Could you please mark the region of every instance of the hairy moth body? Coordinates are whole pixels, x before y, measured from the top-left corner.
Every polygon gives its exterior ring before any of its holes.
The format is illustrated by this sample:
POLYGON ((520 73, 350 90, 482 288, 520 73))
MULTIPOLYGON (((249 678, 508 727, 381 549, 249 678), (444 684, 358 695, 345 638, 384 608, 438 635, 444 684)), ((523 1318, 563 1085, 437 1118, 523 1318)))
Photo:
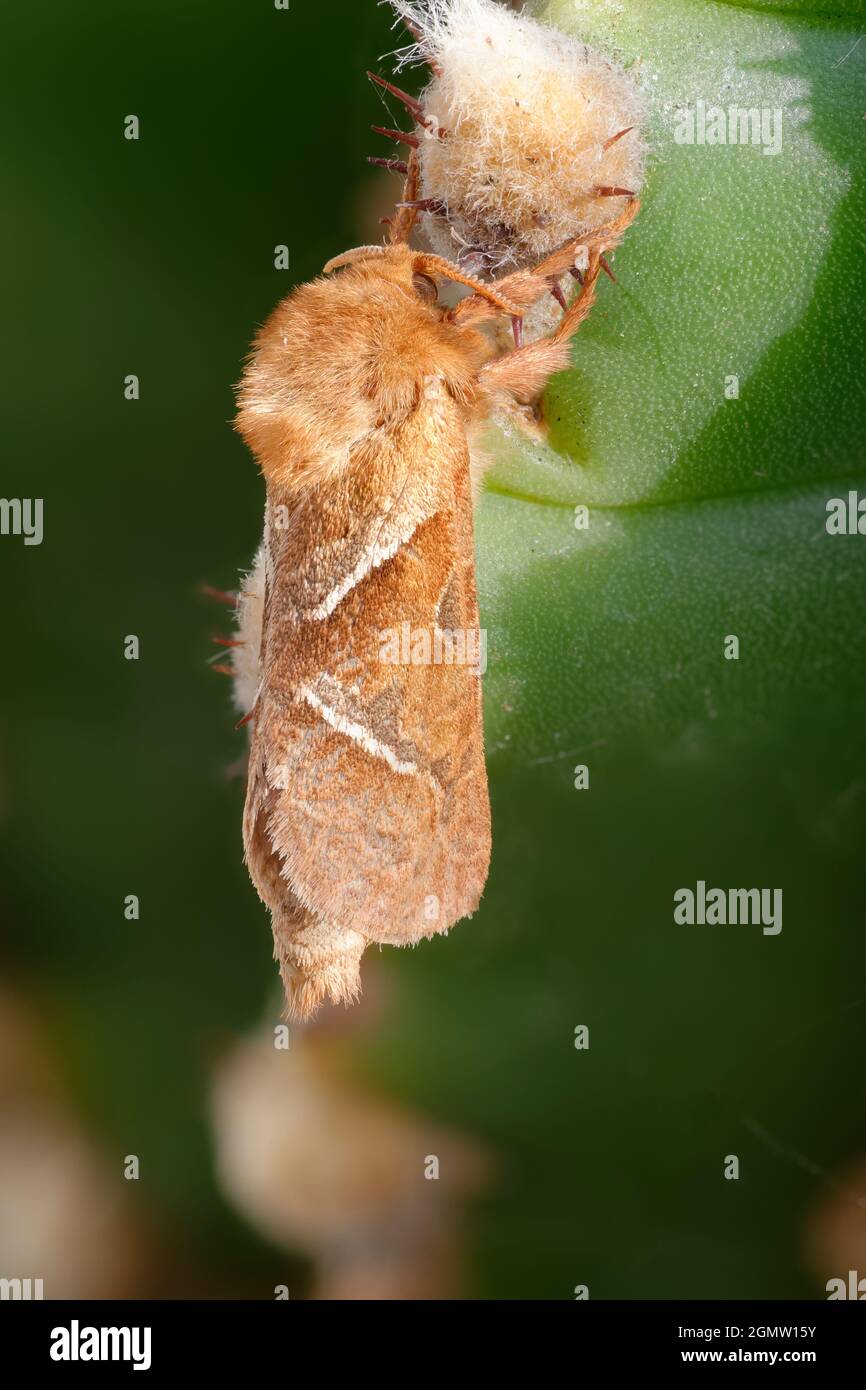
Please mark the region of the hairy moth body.
POLYGON ((569 364, 569 341, 592 306, 599 271, 638 209, 637 199, 620 197, 621 212, 603 226, 584 227, 540 261, 486 284, 441 256, 410 249, 409 235, 420 210, 418 141, 410 135, 405 175, 403 198, 390 222, 390 245, 356 248, 327 264, 324 276, 295 290, 273 313, 258 335, 239 389, 237 425, 266 478, 264 537, 238 599, 239 638, 231 650, 236 699, 251 737, 243 831, 246 861, 254 884, 271 913, 274 941, 290 1014, 304 1019, 324 1001, 349 1002, 358 994, 360 958, 369 943, 404 945, 446 930, 478 907, 490 860, 490 816, 482 733, 479 624, 473 548, 471 438, 494 410, 531 407, 551 375, 569 364), (553 292, 564 313, 549 336, 522 345, 523 315, 553 292), (505 353, 479 326, 493 318, 511 322, 517 347, 505 353), (452 309, 438 303, 438 283, 449 278, 471 291, 452 309), (557 288, 569 271, 582 282, 571 305, 557 288))
POLYGON ((412 252, 397 246, 382 258, 359 261, 336 276, 303 287, 279 306, 260 334, 240 392, 239 428, 263 467, 267 488, 265 534, 251 589, 244 591, 250 643, 256 640, 256 605, 262 610, 244 833, 247 863, 258 891, 271 910, 276 950, 292 1011, 306 1015, 325 997, 344 1001, 357 993, 359 959, 369 941, 405 944, 445 929, 477 907, 490 860, 490 816, 483 756, 480 679, 471 665, 403 664, 382 660, 383 634, 406 623, 413 630, 478 632, 467 431, 478 397, 477 373, 490 350, 477 332, 453 328, 413 289, 412 252))

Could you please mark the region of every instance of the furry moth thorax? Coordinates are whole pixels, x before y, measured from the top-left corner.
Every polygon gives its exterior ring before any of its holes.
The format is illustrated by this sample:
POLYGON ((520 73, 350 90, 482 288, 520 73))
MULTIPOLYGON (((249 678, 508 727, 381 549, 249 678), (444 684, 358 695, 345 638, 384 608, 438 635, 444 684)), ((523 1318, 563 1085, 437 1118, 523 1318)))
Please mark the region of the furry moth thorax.
POLYGON ((362 445, 375 439, 375 431, 402 418, 415 409, 429 381, 434 379, 468 417, 478 400, 478 370, 491 353, 486 339, 474 329, 450 323, 436 300, 435 285, 422 268, 431 260, 400 244, 379 248, 336 271, 299 288, 278 306, 259 333, 239 394, 238 428, 260 464, 268 483, 293 492, 324 480, 363 457, 362 445))

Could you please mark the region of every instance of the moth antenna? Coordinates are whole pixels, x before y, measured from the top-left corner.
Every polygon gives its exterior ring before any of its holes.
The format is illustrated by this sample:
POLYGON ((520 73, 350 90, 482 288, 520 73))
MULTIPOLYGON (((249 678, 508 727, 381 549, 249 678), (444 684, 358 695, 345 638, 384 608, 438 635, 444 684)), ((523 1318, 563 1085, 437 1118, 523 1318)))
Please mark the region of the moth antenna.
POLYGON ((606 150, 636 127, 632 125, 623 129, 605 141, 601 146, 602 150, 606 150))
POLYGON ((385 248, 380 245, 364 245, 352 249, 330 259, 323 268, 323 273, 328 274, 334 270, 358 260, 371 259, 384 254, 385 248))
POLYGON ((635 197, 634 191, 623 188, 614 186, 597 186, 592 189, 592 195, 599 197, 618 197, 620 196, 635 197))
POLYGON ((419 252, 414 260, 418 272, 436 275, 467 286, 473 290, 476 296, 480 296, 506 314, 522 318, 523 311, 522 306, 513 302, 497 290, 495 285, 488 285, 466 274, 455 264, 437 255, 419 252))
POLYGON ((410 133, 400 130, 373 125, 371 129, 376 133, 416 149, 420 147, 420 141, 418 137, 410 133))
POLYGON ((199 591, 203 596, 231 607, 237 607, 238 597, 236 592, 227 591, 219 589, 207 584, 200 584, 199 591))
POLYGON ((550 288, 550 293, 564 311, 568 308, 567 301, 561 287, 557 281, 550 288))

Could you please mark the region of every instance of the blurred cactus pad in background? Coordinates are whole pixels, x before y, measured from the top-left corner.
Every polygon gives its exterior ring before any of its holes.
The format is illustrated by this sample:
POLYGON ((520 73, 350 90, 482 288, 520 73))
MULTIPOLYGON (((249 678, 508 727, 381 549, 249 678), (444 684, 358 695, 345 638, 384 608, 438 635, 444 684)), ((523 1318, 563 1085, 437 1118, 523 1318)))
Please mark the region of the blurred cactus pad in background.
MULTIPOLYGON (((0 1273, 45 1275, 47 1292, 210 1297, 461 1295, 476 1298, 745 1298, 824 1297, 825 1280, 866 1264, 866 1121, 859 1084, 866 1030, 863 846, 866 815, 866 536, 827 530, 828 501, 866 493, 864 353, 865 42, 859 2, 554 0, 533 10, 631 70, 648 105, 644 204, 544 405, 546 438, 491 428, 492 471, 475 519, 481 620, 486 632, 485 723, 494 823, 493 866, 480 912, 442 939, 370 956, 363 1004, 298 1034, 275 1061, 280 1002, 268 924, 241 862, 242 781, 224 774, 245 751, 208 639, 228 626, 197 594, 202 580, 231 589, 260 537, 263 484, 231 425, 234 383, 253 332, 279 298, 347 247, 376 239, 401 183, 363 159, 393 152, 368 127, 401 124, 401 110, 366 80, 406 38, 375 2, 89 4, 85 13, 51 2, 8 15, 6 264, 15 349, 5 371, 6 495, 44 498, 44 543, 2 537, 7 623, 2 737, 4 1056, 30 1059, 0 1072, 0 1273), (697 886, 783 890, 783 926, 678 924, 674 893, 697 886), (56 1196, 36 1239, 19 1215, 35 1170, 56 1196), (740 143, 710 109, 763 112, 765 141, 740 143), (67 1205, 87 1261, 69 1259, 67 1205), (54 1167, 61 1133, 79 1157, 54 1167), (128 114, 139 116, 139 139, 123 137, 128 114)), ((399 80, 416 92, 428 76, 412 69, 399 80)))

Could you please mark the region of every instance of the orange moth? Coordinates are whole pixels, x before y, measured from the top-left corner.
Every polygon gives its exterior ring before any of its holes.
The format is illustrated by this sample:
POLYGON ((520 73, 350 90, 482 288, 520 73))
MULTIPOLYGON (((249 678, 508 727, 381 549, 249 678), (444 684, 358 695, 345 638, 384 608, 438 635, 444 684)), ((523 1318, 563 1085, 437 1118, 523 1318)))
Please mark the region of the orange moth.
POLYGON ((491 844, 478 662, 460 658, 480 647, 473 544, 471 436, 495 408, 531 405, 552 374, 569 364, 569 341, 592 305, 603 254, 615 246, 638 209, 634 198, 608 224, 571 239, 538 263, 486 284, 474 279, 455 264, 408 244, 419 204, 417 148, 410 146, 403 197, 390 223, 390 244, 358 247, 329 261, 323 275, 283 299, 259 332, 239 388, 237 427, 259 464, 266 484, 265 535, 239 601, 239 644, 232 652, 237 697, 252 734, 242 836, 249 873, 272 918, 274 944, 291 1017, 306 1018, 325 1000, 349 1002, 359 993, 361 955, 370 943, 404 945, 443 932, 476 909, 487 877, 491 844), (523 315, 578 260, 587 262, 579 292, 549 336, 502 353, 480 329, 485 322, 511 319, 517 343, 523 315), (447 280, 469 289, 455 308, 441 306, 438 291, 447 280), (416 659, 418 634, 422 653, 445 649, 445 659, 416 659), (410 653, 393 640, 394 633, 412 635, 410 653))

